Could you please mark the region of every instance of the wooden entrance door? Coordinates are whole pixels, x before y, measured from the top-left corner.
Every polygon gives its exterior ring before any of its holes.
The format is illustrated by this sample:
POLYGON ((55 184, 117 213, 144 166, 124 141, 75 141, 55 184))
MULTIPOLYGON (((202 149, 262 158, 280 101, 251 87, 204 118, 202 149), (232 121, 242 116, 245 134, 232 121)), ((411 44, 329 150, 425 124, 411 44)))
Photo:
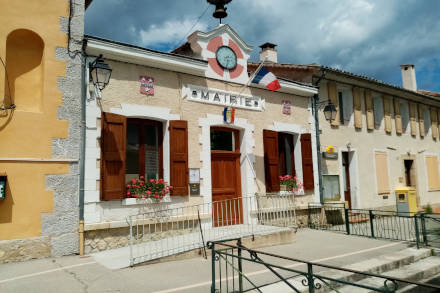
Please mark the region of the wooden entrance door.
POLYGON ((242 210, 241 187, 240 162, 239 140, 238 131, 232 129, 215 127, 211 129, 211 172, 213 211, 213 218, 214 226, 222 226, 240 224, 242 223, 242 210))
POLYGON ((349 153, 347 152, 342 152, 342 163, 344 171, 344 181, 345 183, 343 187, 344 187, 344 195, 345 199, 348 203, 348 207, 351 209, 352 208, 351 199, 351 192, 350 175, 349 166, 350 168, 349 159, 349 153))

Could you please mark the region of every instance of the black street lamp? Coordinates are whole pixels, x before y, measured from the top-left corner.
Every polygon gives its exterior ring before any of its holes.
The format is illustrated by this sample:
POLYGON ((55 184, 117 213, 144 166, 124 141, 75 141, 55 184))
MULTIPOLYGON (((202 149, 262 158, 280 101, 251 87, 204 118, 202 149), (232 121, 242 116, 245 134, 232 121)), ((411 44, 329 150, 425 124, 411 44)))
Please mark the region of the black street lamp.
POLYGON ((335 105, 334 106, 330 100, 329 100, 327 105, 325 106, 323 111, 324 113, 325 119, 330 122, 330 123, 336 119, 337 111, 335 105))
POLYGON ((111 67, 107 64, 106 64, 102 58, 102 54, 101 53, 94 61, 89 63, 90 73, 90 79, 96 87, 98 87, 100 91, 101 91, 106 87, 109 82, 111 75, 112 71, 111 67))

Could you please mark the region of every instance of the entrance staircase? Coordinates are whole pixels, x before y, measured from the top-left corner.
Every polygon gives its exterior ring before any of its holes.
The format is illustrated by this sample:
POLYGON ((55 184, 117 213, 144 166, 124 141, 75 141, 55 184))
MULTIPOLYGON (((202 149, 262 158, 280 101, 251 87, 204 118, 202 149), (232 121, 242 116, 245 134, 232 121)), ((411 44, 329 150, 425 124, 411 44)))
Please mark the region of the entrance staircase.
MULTIPOLYGON (((375 258, 349 265, 343 268, 362 272, 382 275, 388 277, 423 283, 429 283, 431 279, 437 283, 431 283, 438 285, 437 279, 440 277, 440 257, 433 255, 432 249, 421 249, 409 248, 401 251, 386 255, 382 255, 375 258)), ((399 282, 397 290, 394 290, 394 284, 389 281, 386 285, 383 278, 381 279, 344 271, 324 270, 314 272, 315 274, 352 284, 362 285, 377 288, 385 293, 387 289, 391 292, 405 292, 409 293, 418 292, 436 292, 429 289, 423 289, 419 288, 415 285, 410 285, 399 282)), ((342 293, 355 292, 378 292, 351 285, 344 285, 338 282, 328 282, 326 284, 315 278, 315 285, 320 288, 318 292, 338 292, 342 293)), ((284 282, 278 282, 258 289, 265 293, 274 292, 294 292, 284 282)), ((287 281, 301 292, 309 292, 302 282, 305 277, 295 277, 287 281)))

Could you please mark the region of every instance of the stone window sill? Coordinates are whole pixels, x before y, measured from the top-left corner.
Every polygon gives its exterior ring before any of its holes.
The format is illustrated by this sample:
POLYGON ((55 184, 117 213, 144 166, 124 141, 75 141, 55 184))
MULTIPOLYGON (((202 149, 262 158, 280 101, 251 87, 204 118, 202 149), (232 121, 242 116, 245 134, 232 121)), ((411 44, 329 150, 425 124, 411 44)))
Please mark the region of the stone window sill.
POLYGON ((126 199, 122 200, 122 204, 123 206, 142 205, 149 204, 166 203, 171 202, 171 197, 169 196, 165 196, 162 200, 158 201, 154 200, 150 198, 124 198, 126 199))

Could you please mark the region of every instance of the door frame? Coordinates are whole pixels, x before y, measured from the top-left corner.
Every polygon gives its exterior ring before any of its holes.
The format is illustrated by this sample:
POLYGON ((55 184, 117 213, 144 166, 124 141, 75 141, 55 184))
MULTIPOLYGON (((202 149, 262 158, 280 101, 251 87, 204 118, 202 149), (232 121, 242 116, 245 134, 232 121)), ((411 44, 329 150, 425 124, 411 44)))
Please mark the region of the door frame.
MULTIPOLYGON (((234 224, 242 224, 243 222, 243 208, 241 186, 241 167, 240 160, 241 156, 240 149, 240 143, 239 130, 232 128, 223 127, 215 126, 211 126, 209 131, 215 130, 233 133, 234 137, 234 151, 214 150, 211 149, 211 169, 212 167, 212 157, 225 157, 229 159, 232 158, 235 162, 235 173, 236 178, 235 183, 235 197, 231 198, 231 204, 233 201, 235 205, 234 199, 239 199, 237 208, 239 209, 239 216, 238 223, 236 221, 237 219, 235 218, 234 224)), ((213 226, 224 226, 217 223, 214 218, 213 219, 213 226)), ((213 217, 215 213, 213 203, 212 208, 212 213, 213 217)), ((211 193, 212 198, 212 202, 214 202, 214 195, 215 194, 211 193)), ((233 219, 226 219, 227 223, 231 220, 231 224, 233 219)), ((211 171, 211 183, 212 185, 212 178, 213 174, 211 171)), ((211 185, 211 187, 211 192, 213 188, 211 185)), ((226 210, 226 216, 228 213, 226 210)), ((222 219, 222 224, 224 222, 222 219)))
POLYGON ((343 179, 342 177, 343 173, 342 156, 342 152, 349 152, 349 160, 350 162, 349 167, 350 185, 351 189, 350 193, 351 197, 351 204, 353 209, 359 208, 361 207, 360 188, 359 165, 358 152, 356 148, 348 147, 350 148, 344 147, 339 147, 338 155, 340 159, 339 162, 339 179, 341 196, 341 200, 345 201, 345 193, 343 197, 342 194, 344 190, 343 179))

